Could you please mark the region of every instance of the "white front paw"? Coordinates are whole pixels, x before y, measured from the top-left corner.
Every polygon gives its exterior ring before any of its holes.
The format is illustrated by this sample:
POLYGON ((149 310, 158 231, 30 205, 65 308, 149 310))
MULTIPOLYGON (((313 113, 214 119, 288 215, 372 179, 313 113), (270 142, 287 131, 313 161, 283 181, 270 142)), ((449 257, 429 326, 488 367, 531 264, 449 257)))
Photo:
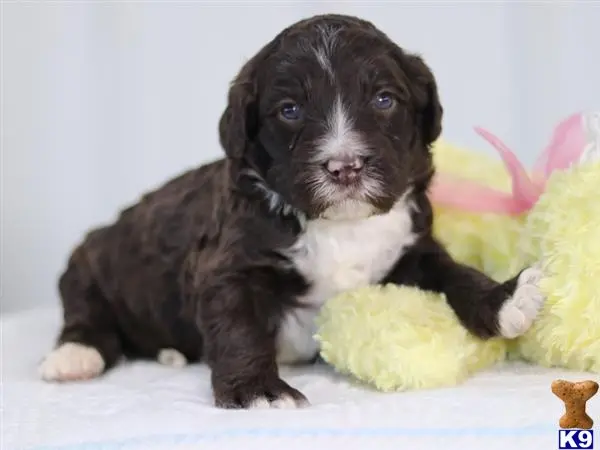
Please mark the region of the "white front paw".
POLYGON ((523 335, 531 326, 538 315, 545 301, 545 297, 540 289, 539 284, 543 274, 542 270, 538 266, 534 266, 524 270, 519 276, 516 287, 512 296, 505 301, 499 312, 498 317, 499 328, 501 336, 511 339, 523 335))
POLYGON ((269 400, 265 397, 258 397, 249 404, 248 409, 297 409, 302 408, 308 406, 308 402, 303 399, 296 399, 288 394, 282 394, 275 399, 269 400))

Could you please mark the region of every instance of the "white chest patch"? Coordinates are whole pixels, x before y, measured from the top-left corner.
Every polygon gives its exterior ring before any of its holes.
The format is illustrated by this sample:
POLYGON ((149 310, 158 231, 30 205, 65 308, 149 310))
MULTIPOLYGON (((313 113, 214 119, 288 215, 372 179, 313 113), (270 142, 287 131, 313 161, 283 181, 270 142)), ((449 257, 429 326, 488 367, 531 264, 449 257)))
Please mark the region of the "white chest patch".
POLYGON ((416 238, 412 231, 412 223, 410 215, 410 206, 405 200, 401 200, 386 214, 359 219, 343 220, 332 220, 320 219, 307 222, 304 232, 288 252, 296 268, 312 285, 307 295, 299 299, 305 307, 288 311, 282 322, 278 337, 278 361, 283 364, 306 361, 314 357, 319 347, 313 337, 315 333, 315 318, 321 306, 329 299, 342 292, 378 282, 385 276, 396 262, 400 259, 406 248, 415 242, 416 238))

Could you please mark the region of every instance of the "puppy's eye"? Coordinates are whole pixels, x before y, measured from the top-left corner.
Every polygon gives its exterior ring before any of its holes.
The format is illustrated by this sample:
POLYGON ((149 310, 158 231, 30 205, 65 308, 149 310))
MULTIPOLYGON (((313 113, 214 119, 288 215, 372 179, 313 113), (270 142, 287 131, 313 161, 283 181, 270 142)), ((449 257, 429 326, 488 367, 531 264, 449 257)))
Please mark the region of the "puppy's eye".
POLYGON ((302 115, 302 111, 301 107, 297 104, 292 102, 286 102, 280 107, 279 114, 282 119, 286 121, 296 121, 301 119, 302 115))
POLYGON ((381 92, 376 95, 373 102, 375 108, 382 110, 388 110, 392 108, 395 104, 395 99, 393 95, 387 92, 381 92))

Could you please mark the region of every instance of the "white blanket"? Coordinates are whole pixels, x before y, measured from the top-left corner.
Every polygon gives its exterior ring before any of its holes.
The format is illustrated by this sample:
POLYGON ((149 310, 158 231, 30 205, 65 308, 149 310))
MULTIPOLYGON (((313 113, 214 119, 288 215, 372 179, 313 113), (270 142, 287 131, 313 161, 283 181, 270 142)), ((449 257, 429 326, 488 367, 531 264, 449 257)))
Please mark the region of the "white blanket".
MULTIPOLYGON (((463 450, 474 449, 503 450, 515 447, 520 449, 551 450, 558 448, 558 420, 563 412, 563 404, 550 392, 550 384, 556 377, 572 380, 599 379, 593 375, 546 369, 519 364, 508 364, 478 375, 456 388, 392 394, 379 393, 354 383, 323 366, 282 372, 284 378, 307 395, 313 406, 304 410, 225 411, 214 408, 211 401, 208 369, 200 364, 181 369, 170 368, 147 362, 128 363, 117 367, 100 379, 82 383, 58 385, 41 382, 37 379, 36 365, 51 345, 60 323, 59 311, 52 310, 7 315, 2 318, 2 450, 197 449, 206 450, 251 449, 334 449, 337 445, 346 450, 372 448, 402 450, 424 449, 463 450)), ((600 394, 588 403, 589 414, 600 424, 600 394)))

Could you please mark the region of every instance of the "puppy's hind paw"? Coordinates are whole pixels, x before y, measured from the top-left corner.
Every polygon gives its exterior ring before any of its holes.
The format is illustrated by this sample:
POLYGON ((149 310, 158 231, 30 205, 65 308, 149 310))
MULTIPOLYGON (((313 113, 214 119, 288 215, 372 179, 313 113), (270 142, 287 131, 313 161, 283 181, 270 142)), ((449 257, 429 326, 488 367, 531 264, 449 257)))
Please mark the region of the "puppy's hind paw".
POLYGON ((183 367, 187 365, 187 360, 185 356, 177 350, 170 348, 166 348, 160 350, 157 356, 157 359, 160 364, 167 366, 179 368, 183 367))
POLYGON ((77 343, 68 342, 61 345, 48 354, 39 367, 39 374, 43 380, 48 381, 63 382, 85 380, 97 377, 102 373, 105 367, 105 362, 98 350, 92 347, 77 343))

